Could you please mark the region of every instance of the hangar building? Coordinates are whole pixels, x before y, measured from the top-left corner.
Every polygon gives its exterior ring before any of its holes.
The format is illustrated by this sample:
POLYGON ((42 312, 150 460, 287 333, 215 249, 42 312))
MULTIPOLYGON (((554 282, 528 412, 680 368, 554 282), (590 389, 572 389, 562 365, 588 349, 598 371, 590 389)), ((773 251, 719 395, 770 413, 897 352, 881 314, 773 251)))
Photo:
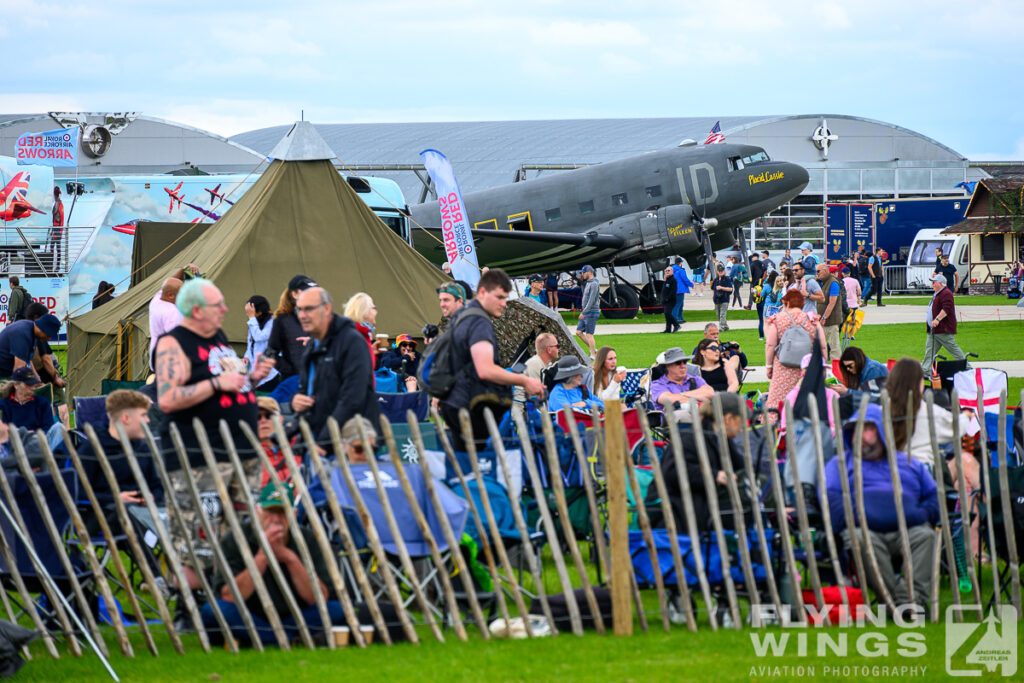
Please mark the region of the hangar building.
MULTIPOLYGON (((761 146, 774 158, 799 163, 809 170, 810 184, 795 200, 750 226, 747 244, 774 250, 792 248, 807 239, 819 249, 824 246, 824 215, 826 202, 966 195, 959 183, 989 177, 985 170, 940 142, 894 124, 845 115, 810 115, 733 117, 719 119, 726 141, 761 146)), ((464 193, 483 189, 563 168, 602 162, 672 146, 686 139, 702 142, 717 119, 709 117, 676 118, 365 124, 318 124, 316 128, 345 164, 361 173, 390 176, 401 185, 409 204, 424 200, 424 187, 412 169, 420 168, 419 151, 428 148, 440 149, 451 161, 464 193), (383 170, 398 165, 406 170, 383 170)), ((262 153, 267 153, 288 128, 280 126, 235 135, 231 140, 262 153)))

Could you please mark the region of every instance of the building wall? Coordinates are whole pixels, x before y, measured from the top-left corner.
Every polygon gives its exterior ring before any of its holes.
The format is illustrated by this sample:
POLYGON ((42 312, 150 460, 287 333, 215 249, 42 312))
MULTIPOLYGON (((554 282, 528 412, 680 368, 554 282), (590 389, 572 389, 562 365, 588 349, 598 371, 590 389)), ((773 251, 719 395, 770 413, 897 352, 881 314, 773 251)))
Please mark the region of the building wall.
MULTIPOLYGON (((123 128, 109 125, 108 129, 112 134, 108 151, 99 158, 91 158, 80 150, 78 168, 57 168, 54 173, 58 177, 160 174, 197 168, 208 173, 246 173, 256 168, 264 158, 240 145, 218 136, 190 127, 150 117, 129 115, 117 115, 133 117, 123 128)), ((53 117, 43 114, 0 123, 0 148, 6 154, 12 154, 17 139, 26 133, 57 129, 62 126, 53 117)), ((83 113, 74 115, 87 125, 104 125, 108 115, 83 113)))
POLYGON ((969 294, 994 294, 996 287, 996 279, 1000 279, 1001 291, 1005 293, 1006 283, 1011 264, 1020 259, 1019 251, 1024 245, 1020 233, 1007 233, 1001 235, 1003 244, 1001 256, 992 260, 984 260, 982 252, 982 244, 983 236, 978 234, 970 235, 970 251, 969 294))
POLYGON ((809 241, 818 249, 824 249, 824 209, 826 202, 968 195, 957 183, 988 177, 981 169, 970 168, 966 159, 944 145, 912 131, 890 124, 841 115, 809 115, 759 122, 727 134, 727 141, 753 144, 763 147, 774 158, 796 162, 808 169, 810 184, 798 198, 747 226, 747 243, 770 250, 795 249, 802 241, 809 241), (827 155, 811 138, 823 124, 837 139, 829 141, 827 155))

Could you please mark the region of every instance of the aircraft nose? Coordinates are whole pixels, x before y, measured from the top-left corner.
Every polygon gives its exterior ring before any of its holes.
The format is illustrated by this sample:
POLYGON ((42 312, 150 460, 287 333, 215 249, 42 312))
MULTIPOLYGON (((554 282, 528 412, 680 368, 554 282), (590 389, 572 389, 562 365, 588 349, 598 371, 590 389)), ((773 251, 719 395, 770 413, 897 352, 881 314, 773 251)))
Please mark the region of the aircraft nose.
POLYGON ((784 176, 787 180, 787 185, 795 194, 799 194, 809 184, 809 175, 807 170, 799 164, 788 162, 783 163, 784 169, 784 176))

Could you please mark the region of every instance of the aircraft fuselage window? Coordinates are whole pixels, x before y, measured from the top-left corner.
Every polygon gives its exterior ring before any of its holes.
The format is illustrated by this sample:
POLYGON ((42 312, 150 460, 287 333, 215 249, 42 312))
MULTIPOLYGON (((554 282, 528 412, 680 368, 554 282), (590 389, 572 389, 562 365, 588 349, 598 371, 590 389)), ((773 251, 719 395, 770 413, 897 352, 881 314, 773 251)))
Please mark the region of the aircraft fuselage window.
POLYGON ((581 214, 585 214, 590 213, 594 211, 594 204, 593 200, 588 200, 579 203, 579 210, 581 214))
POLYGON ((611 198, 613 206, 622 206, 628 203, 628 198, 627 193, 613 194, 611 198))
POLYGON ((649 187, 645 187, 645 198, 650 199, 659 197, 662 195, 662 191, 660 185, 657 185, 649 187))
POLYGON ((729 160, 730 170, 741 170, 744 168, 744 164, 743 160, 739 157, 731 157, 729 160))
POLYGON ((545 216, 548 222, 559 220, 561 217, 560 208, 553 208, 545 211, 545 216))
MULTIPOLYGON (((742 157, 740 164, 749 165, 757 163, 770 161, 770 159, 764 151, 761 151, 748 156, 742 157)), ((739 167, 742 168, 742 165, 739 167)))

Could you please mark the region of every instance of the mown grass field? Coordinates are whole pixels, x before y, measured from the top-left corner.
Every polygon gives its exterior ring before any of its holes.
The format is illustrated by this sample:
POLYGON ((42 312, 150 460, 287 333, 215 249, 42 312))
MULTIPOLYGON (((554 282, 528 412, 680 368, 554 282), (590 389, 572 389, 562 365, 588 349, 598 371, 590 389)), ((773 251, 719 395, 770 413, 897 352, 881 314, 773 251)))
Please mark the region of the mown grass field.
MULTIPOLYGON (((956 306, 1013 306, 1017 302, 1004 296, 985 295, 957 296, 956 306)), ((641 313, 634 318, 627 320, 620 320, 601 318, 598 324, 638 324, 643 323, 664 324, 663 314, 647 314, 641 313)), ((899 305, 925 305, 931 300, 928 296, 888 296, 883 299, 886 304, 899 305)), ((707 322, 715 319, 714 310, 694 310, 684 307, 684 317, 691 322, 707 322)), ((729 311, 729 320, 757 320, 756 310, 746 311, 733 308, 729 311)), ((578 314, 570 311, 561 311, 562 318, 573 328, 578 320, 578 314)), ((687 302, 695 300, 692 295, 688 295, 687 302)), ((744 301, 747 302, 747 296, 744 292, 744 301)), ((704 300, 710 295, 705 292, 704 300)))
MULTIPOLYGON (((265 681, 269 683, 357 679, 361 681, 661 681, 686 679, 717 681, 775 681, 827 679, 897 680, 910 677, 905 672, 871 675, 870 667, 925 666, 917 681, 944 678, 944 624, 929 624, 914 630, 924 642, 925 653, 911 658, 897 655, 897 637, 908 632, 900 627, 827 629, 829 636, 845 631, 849 642, 849 657, 816 657, 814 632, 810 632, 810 656, 799 657, 791 643, 786 655, 758 657, 750 634, 797 637, 792 629, 712 631, 706 627, 693 634, 680 625, 663 632, 659 621, 651 621, 649 634, 638 631, 631 637, 601 636, 591 631, 581 638, 565 633, 555 638, 528 640, 485 640, 474 630, 466 642, 459 642, 452 631, 445 631, 447 643, 425 640, 420 644, 374 645, 362 651, 354 647, 334 651, 297 648, 286 652, 271 647, 262 653, 249 650, 233 655, 218 648, 204 655, 195 636, 185 636, 186 655, 175 654, 165 633, 155 635, 161 654, 155 659, 145 649, 141 637, 134 638, 135 660, 122 657, 111 639, 112 662, 122 682, 183 681, 265 681), (865 656, 856 652, 857 638, 870 631, 869 653, 877 650, 887 640, 888 656, 865 656), (825 673, 824 666, 867 666, 869 671, 857 676, 825 673)), ((77 660, 67 653, 55 662, 39 647, 33 647, 34 659, 13 679, 19 681, 112 681, 92 652, 77 660)))
MULTIPOLYGON (((957 340, 962 349, 979 354, 978 362, 1024 359, 1024 325, 1018 321, 969 321, 958 324, 957 340)), ((864 325, 858 333, 854 344, 862 349, 869 357, 883 362, 887 359, 905 356, 920 358, 924 356, 925 332, 923 321, 890 325, 864 325)), ((660 351, 677 345, 689 353, 702 338, 702 330, 672 334, 648 333, 613 335, 597 335, 597 345, 611 345, 616 349, 620 365, 636 368, 649 365, 660 351)), ((736 329, 721 334, 720 340, 739 342, 752 365, 764 365, 764 342, 757 341, 757 329, 736 329)))

